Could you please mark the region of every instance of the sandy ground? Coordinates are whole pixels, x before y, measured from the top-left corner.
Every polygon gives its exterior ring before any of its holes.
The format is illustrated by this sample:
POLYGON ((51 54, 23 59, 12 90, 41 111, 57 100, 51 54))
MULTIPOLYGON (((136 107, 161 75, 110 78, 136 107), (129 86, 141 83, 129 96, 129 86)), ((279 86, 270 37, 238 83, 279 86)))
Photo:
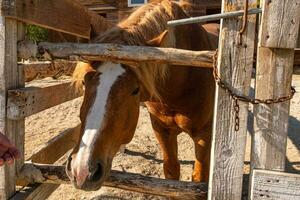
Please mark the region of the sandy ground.
MULTIPOLYGON (((138 126, 134 138, 130 144, 126 146, 126 151, 117 155, 113 163, 113 169, 137 173, 144 175, 163 178, 162 161, 162 156, 160 152, 159 147, 152 132, 149 116, 146 109, 141 106, 141 111, 138 126)), ((26 123, 25 155, 27 159, 37 147, 47 141, 60 132, 79 123, 78 115, 80 106, 82 99, 80 98, 52 108, 27 118, 26 123)), ((49 198, 50 200, 65 199, 63 200, 80 199, 164 199, 166 198, 139 194, 110 188, 103 188, 95 192, 85 192, 75 189, 69 185, 61 185, 49 198)), ((292 101, 287 154, 287 171, 295 173, 300 173, 300 91, 292 101)), ((181 180, 191 180, 191 176, 194 157, 193 143, 187 134, 182 133, 178 138, 179 146, 179 158, 181 162, 181 180)), ((245 169, 249 168, 250 136, 249 132, 245 160, 245 169)), ((300 76, 295 74, 293 84, 299 92, 300 90, 300 76)))

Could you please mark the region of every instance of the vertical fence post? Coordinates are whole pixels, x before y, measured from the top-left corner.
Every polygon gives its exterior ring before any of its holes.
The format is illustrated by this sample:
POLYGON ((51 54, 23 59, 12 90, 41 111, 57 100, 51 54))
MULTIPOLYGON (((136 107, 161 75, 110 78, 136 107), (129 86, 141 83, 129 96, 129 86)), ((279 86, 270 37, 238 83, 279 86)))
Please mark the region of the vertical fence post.
MULTIPOLYGON (((256 98, 263 99, 273 99, 286 96, 291 93, 291 86, 294 57, 294 49, 297 45, 297 40, 299 27, 300 13, 300 0, 288 0, 284 1, 280 0, 264 0, 263 5, 263 11, 259 39, 259 45, 257 58, 256 81, 256 98)), ((254 106, 254 134, 252 139, 251 168, 284 171, 285 167, 286 151, 288 124, 290 101, 281 103, 268 105, 262 104, 254 106)))
MULTIPOLYGON (((23 165, 24 145, 24 119, 16 121, 9 120, 6 116, 7 90, 22 87, 24 87, 23 71, 18 68, 17 61, 17 43, 18 35, 17 20, 6 19, 0 10, 1 15, 0 18, 0 131, 6 134, 9 139, 20 149, 22 158, 13 166, 8 166, 0 167, 0 200, 8 199, 10 197, 14 194, 15 190, 16 175, 19 168, 23 165)), ((1 0, 0 2, 2 6, 3 1, 1 0)))
POLYGON ((300 28, 299 26, 298 36, 298 40, 296 48, 300 48, 300 28))
MULTIPOLYGON (((241 199, 242 191, 243 170, 247 128, 248 104, 239 102, 240 108, 239 116, 240 120, 239 127, 239 131, 235 131, 235 122, 234 101, 226 91, 217 86, 215 101, 215 105, 212 142, 209 189, 208 199, 226 200, 241 199)), ((255 14, 248 17, 248 26, 242 37, 242 44, 239 43, 239 32, 242 27, 243 18, 223 19, 221 25, 219 48, 218 67, 220 76, 223 81, 238 94, 247 96, 249 94, 253 61, 254 49, 256 18, 255 14)), ((240 10, 244 10, 244 0, 222 0, 222 12, 226 12, 240 10)), ((257 0, 249 0, 249 8, 257 8, 257 0)))

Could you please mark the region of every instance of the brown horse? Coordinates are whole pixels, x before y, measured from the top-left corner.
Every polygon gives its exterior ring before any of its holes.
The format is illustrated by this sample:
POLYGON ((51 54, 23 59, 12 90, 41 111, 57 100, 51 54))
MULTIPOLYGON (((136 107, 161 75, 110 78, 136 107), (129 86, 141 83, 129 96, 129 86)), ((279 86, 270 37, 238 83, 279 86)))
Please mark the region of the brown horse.
MULTIPOLYGON (((163 155, 165 177, 169 179, 180 179, 180 168, 177 156, 177 135, 182 132, 189 134, 195 143, 195 152, 196 158, 193 175, 193 181, 207 181, 209 170, 210 145, 212 124, 213 104, 215 86, 211 69, 176 66, 159 65, 151 63, 140 63, 138 67, 134 67, 112 62, 96 62, 89 64, 80 63, 77 73, 87 72, 84 77, 85 93, 80 115, 82 126, 81 132, 78 142, 69 159, 66 169, 67 173, 75 187, 86 190, 94 190, 100 188, 104 180, 109 176, 113 159, 122 144, 130 143, 136 129, 139 113, 140 102, 144 102, 149 111, 154 132, 160 144, 163 155)), ((96 38, 94 42, 164 47, 173 47, 190 50, 211 50, 217 48, 218 25, 203 26, 197 25, 190 25, 178 26, 171 32, 167 31, 167 21, 188 17, 179 3, 166 0, 150 3, 136 10, 128 19, 96 38)))

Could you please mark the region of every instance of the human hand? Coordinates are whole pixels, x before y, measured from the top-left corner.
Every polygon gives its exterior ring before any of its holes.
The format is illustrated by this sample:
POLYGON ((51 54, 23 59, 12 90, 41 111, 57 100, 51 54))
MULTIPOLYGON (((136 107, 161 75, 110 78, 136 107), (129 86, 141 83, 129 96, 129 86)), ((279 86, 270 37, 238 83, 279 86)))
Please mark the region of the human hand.
POLYGON ((18 149, 11 143, 5 135, 0 132, 0 166, 4 165, 6 163, 10 165, 13 164, 14 160, 20 158, 20 153, 18 149))

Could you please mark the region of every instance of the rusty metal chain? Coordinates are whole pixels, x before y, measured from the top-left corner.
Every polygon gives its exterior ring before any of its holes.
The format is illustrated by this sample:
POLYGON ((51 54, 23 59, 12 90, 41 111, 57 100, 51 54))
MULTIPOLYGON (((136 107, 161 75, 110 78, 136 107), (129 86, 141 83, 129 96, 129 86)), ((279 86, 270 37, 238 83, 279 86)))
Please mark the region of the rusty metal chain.
MULTIPOLYGON (((240 110, 239 101, 250 103, 255 105, 260 104, 273 104, 280 103, 291 100, 296 92, 295 88, 291 87, 291 91, 289 95, 273 99, 258 99, 252 98, 245 96, 236 94, 231 88, 231 87, 224 82, 220 77, 218 73, 217 63, 218 55, 218 50, 216 50, 213 60, 213 74, 216 84, 221 88, 228 92, 234 101, 235 123, 235 131, 239 131, 240 125, 240 121, 239 114, 240 110)), ((244 0, 244 10, 243 23, 241 28, 239 32, 239 45, 243 44, 242 43, 242 36, 245 32, 247 28, 248 22, 248 14, 249 2, 248 0, 244 0)))
POLYGON ((227 92, 228 92, 234 101, 235 122, 235 131, 239 131, 240 123, 239 113, 240 111, 239 101, 250 103, 255 105, 260 104, 267 104, 267 105, 285 102, 291 100, 296 92, 295 88, 291 86, 291 91, 289 95, 272 99, 261 99, 251 98, 247 96, 236 94, 230 86, 221 79, 219 75, 217 66, 218 66, 217 60, 218 58, 218 50, 216 50, 216 51, 213 58, 213 74, 216 84, 221 88, 227 92))

